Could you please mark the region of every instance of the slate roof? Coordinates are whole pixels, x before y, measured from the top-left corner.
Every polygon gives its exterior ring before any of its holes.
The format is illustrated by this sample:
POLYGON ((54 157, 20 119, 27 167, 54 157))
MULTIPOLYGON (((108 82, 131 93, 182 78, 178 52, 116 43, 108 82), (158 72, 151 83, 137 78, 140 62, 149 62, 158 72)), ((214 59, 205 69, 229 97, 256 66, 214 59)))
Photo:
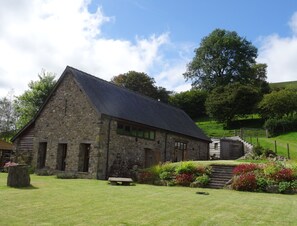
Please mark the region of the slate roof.
POLYGON ((211 142, 209 138, 203 133, 201 129, 197 127, 190 117, 182 110, 174 107, 170 105, 159 102, 158 101, 121 87, 71 67, 67 66, 62 76, 67 73, 71 73, 80 87, 89 99, 98 112, 120 119, 126 120, 153 127, 158 128, 176 133, 211 142))

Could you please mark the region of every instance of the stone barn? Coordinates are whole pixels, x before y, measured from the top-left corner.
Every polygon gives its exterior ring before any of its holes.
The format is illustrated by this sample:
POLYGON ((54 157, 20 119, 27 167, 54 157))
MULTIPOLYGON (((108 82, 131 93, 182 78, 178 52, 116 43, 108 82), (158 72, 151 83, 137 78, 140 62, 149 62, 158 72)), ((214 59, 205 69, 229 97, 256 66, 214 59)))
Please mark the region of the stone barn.
POLYGON ((209 160, 209 146, 210 140, 195 124, 185 112, 172 106, 157 101, 124 88, 120 87, 74 68, 67 66, 48 98, 34 118, 12 139, 16 148, 16 161, 26 161, 38 169, 47 168, 57 171, 68 171, 77 173, 80 177, 89 178, 105 179, 109 176, 129 176, 130 171, 140 168, 148 167, 165 161, 204 160, 209 160))

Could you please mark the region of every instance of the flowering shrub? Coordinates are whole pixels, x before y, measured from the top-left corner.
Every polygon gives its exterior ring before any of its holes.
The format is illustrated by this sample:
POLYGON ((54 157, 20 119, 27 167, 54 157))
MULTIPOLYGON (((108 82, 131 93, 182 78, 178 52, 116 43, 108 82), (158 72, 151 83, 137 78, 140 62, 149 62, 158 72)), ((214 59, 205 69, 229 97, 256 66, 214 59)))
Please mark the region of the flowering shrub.
POLYGON ((235 177, 233 182, 231 186, 232 186, 233 189, 243 191, 255 191, 257 187, 256 175, 252 172, 248 172, 235 177))
POLYGON ((139 183, 152 184, 154 183, 155 179, 156 176, 151 172, 147 170, 145 170, 138 173, 138 181, 139 183))
POLYGON ((257 164, 250 163, 252 164, 241 164, 237 166, 233 169, 233 173, 234 175, 238 175, 243 174, 248 172, 252 172, 260 168, 259 167, 257 164))
POLYGON ((288 167, 281 163, 277 162, 273 162, 261 166, 254 164, 240 165, 234 169, 233 173, 234 173, 232 188, 236 190, 255 191, 261 191, 277 193, 297 192, 297 173, 293 165, 288 167))
POLYGON ((11 166, 14 166, 19 165, 17 163, 10 161, 8 163, 7 161, 4 165, 4 168, 7 168, 11 166))
POLYGON ((187 173, 184 173, 176 175, 175 182, 176 180, 176 184, 184 186, 189 186, 190 184, 190 183, 194 181, 194 178, 193 174, 187 173))
POLYGON ((292 169, 288 168, 284 168, 274 174, 273 177, 274 180, 277 181, 293 181, 294 179, 294 173, 292 169))

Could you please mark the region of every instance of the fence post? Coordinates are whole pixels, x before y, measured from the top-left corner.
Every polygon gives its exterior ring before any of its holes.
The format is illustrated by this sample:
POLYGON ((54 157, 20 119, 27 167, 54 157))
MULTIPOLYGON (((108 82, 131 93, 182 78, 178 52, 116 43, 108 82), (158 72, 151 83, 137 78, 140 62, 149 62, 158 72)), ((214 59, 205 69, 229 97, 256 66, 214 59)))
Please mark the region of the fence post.
POLYGON ((277 154, 277 143, 275 139, 274 143, 275 147, 275 154, 277 154))
POLYGON ((290 153, 289 148, 289 144, 287 144, 287 149, 288 155, 288 159, 290 159, 290 153))

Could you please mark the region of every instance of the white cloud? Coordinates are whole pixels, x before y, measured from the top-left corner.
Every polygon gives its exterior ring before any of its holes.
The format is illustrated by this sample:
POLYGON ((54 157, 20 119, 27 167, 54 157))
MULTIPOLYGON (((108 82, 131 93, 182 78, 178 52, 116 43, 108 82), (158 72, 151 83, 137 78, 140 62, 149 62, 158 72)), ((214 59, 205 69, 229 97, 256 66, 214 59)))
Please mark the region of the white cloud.
POLYGON ((297 11, 292 17, 289 23, 291 29, 293 33, 291 37, 281 37, 276 34, 263 38, 261 47, 259 49, 259 54, 258 61, 265 63, 268 65, 267 73, 267 77, 269 82, 292 81, 297 80, 297 60, 296 62, 297 56, 297 11))
POLYGON ((165 33, 157 36, 153 34, 149 37, 145 38, 136 38, 132 41, 124 40, 107 39, 102 36, 101 31, 102 24, 108 23, 111 19, 103 14, 103 10, 99 7, 95 13, 90 13, 88 10, 89 1, 83 0, 38 0, 32 1, 20 0, 0 1, 0 96, 6 95, 9 90, 14 89, 17 95, 21 94, 27 87, 29 81, 37 79, 37 74, 44 68, 49 71, 55 72, 59 75, 67 65, 72 66, 98 76, 104 79, 108 80, 113 76, 126 72, 130 70, 143 71, 149 73, 155 65, 159 65, 163 58, 159 48, 169 42, 169 34, 165 33))
POLYGON ((186 70, 186 65, 188 61, 185 61, 185 59, 183 60, 178 61, 180 62, 173 63, 166 65, 163 69, 159 74, 155 76, 155 79, 158 86, 166 87, 169 90, 173 90, 177 92, 185 91, 191 89, 191 82, 186 83, 183 74, 186 70))

